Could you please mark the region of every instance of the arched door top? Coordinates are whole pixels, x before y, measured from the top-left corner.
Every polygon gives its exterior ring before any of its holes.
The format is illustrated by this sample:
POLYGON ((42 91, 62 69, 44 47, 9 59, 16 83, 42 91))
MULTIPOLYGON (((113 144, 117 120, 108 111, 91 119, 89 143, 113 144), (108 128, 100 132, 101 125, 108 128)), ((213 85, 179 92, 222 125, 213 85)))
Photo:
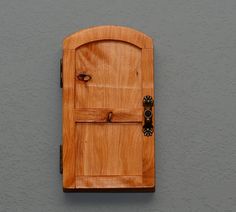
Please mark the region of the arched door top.
POLYGON ((99 26, 88 28, 72 34, 68 36, 64 39, 63 45, 63 49, 75 49, 79 47, 84 44, 96 41, 103 40, 115 40, 127 42, 132 44, 140 48, 153 48, 153 43, 151 38, 142 32, 136 30, 128 27, 120 26, 109 25, 105 25, 103 26, 99 26))

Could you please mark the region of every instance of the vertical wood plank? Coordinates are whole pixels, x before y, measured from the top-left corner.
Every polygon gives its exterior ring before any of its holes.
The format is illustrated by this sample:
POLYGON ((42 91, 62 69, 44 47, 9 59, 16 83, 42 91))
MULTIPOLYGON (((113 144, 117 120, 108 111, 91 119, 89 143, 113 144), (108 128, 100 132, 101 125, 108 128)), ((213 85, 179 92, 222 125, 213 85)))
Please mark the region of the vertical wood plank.
POLYGON ((73 114, 74 108, 74 93, 75 87, 74 83, 75 69, 75 50, 64 49, 63 56, 63 188, 71 189, 75 188, 75 172, 76 162, 75 157, 76 145, 74 137, 75 126, 73 114))
MULTIPOLYGON (((153 135, 148 137, 143 135, 143 185, 149 187, 155 187, 155 152, 154 154, 155 148, 155 133, 154 131, 153 135)), ((153 97, 154 100, 154 86, 153 55, 153 51, 152 47, 147 49, 145 47, 142 51, 142 91, 143 97, 147 95, 149 95, 153 97)), ((153 117, 153 126, 155 126, 154 124, 155 120, 154 119, 155 115, 154 110, 154 106, 152 107, 153 117)))

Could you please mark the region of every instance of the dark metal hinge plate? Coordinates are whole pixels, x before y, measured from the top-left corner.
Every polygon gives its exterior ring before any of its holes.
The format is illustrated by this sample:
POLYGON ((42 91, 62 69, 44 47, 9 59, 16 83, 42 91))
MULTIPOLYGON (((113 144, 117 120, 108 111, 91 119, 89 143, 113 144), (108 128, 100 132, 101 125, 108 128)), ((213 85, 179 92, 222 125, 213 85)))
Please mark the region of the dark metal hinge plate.
POLYGON ((63 88, 63 59, 60 59, 60 87, 63 88))
POLYGON ((60 145, 60 150, 59 163, 60 167, 59 167, 61 175, 63 172, 63 147, 64 146, 60 145))

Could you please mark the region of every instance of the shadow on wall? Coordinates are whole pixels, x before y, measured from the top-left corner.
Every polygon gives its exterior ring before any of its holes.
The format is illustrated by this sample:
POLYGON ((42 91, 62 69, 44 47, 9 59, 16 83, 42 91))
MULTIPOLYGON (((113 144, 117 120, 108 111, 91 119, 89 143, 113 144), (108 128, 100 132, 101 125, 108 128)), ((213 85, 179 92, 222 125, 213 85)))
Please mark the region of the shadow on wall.
POLYGON ((139 206, 149 205, 154 199, 155 193, 63 193, 63 197, 64 201, 65 204, 73 206, 80 205, 90 205, 92 204, 97 206, 102 205, 109 205, 113 206, 117 204, 118 205, 134 205, 136 206, 141 205, 139 206))

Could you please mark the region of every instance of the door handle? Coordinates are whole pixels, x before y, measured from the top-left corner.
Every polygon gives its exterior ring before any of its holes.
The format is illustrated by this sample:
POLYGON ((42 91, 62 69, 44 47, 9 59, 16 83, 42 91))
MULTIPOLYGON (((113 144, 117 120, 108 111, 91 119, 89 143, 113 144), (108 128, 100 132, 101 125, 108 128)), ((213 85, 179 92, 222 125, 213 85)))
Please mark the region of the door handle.
POLYGON ((86 82, 90 81, 92 77, 89 75, 85 73, 80 73, 77 77, 78 80, 86 82))
POLYGON ((144 112, 144 119, 143 132, 145 136, 152 136, 153 132, 153 128, 152 119, 153 115, 152 111, 152 107, 154 103, 154 102, 153 98, 151 96, 147 95, 148 96, 144 96, 143 100, 144 112))

